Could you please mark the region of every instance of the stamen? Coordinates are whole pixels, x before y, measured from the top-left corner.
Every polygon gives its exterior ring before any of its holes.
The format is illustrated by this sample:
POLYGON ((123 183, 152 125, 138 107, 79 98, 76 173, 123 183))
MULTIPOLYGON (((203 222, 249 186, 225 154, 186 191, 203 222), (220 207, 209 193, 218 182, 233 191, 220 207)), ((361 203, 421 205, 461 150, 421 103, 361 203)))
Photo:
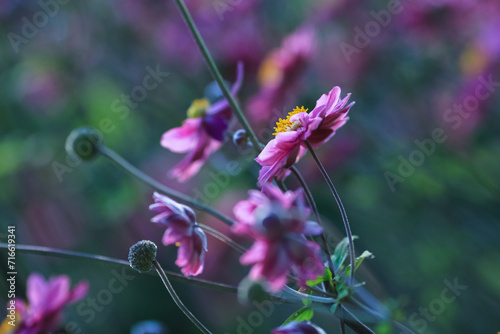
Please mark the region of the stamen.
POLYGON ((187 111, 187 117, 190 118, 196 118, 201 117, 205 114, 206 110, 210 107, 210 103, 207 99, 203 98, 204 99, 198 99, 193 101, 191 105, 187 111))
POLYGON ((276 123, 276 127, 274 127, 275 133, 272 135, 276 135, 281 132, 294 131, 296 131, 302 125, 300 121, 296 121, 292 123, 290 120, 291 117, 301 112, 307 112, 308 110, 303 107, 303 106, 299 108, 298 105, 293 111, 288 114, 286 119, 284 119, 280 118, 278 122, 276 123))

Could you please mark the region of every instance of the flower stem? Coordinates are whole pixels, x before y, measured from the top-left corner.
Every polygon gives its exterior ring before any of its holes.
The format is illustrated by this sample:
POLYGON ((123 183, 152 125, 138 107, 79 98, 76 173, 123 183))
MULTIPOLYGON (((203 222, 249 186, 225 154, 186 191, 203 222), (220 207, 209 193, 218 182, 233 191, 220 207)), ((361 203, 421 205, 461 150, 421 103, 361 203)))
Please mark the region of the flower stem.
MULTIPOLYGON (((118 259, 104 256, 85 253, 72 251, 63 250, 40 246, 16 244, 16 251, 27 253, 42 255, 48 255, 65 258, 94 261, 101 262, 123 266, 130 268, 128 261, 118 259)), ((187 283, 213 289, 219 291, 234 293, 237 293, 237 287, 198 278, 187 278, 180 274, 169 271, 166 271, 166 275, 172 279, 186 283, 187 283)), ((9 244, 4 243, 0 243, 0 248, 8 248, 9 244)))
POLYGON ((211 332, 192 314, 182 302, 176 293, 167 276, 160 265, 156 259, 153 262, 153 264, 164 284, 166 288, 176 304, 181 310, 198 328, 202 333, 207 334, 211 334, 211 332))
POLYGON ((228 88, 226 86, 218 68, 217 67, 209 51, 186 6, 183 0, 175 0, 176 3, 198 46, 206 62, 212 76, 218 84, 224 96, 228 102, 242 126, 245 130, 256 150, 260 152, 260 147, 258 139, 250 126, 239 105, 232 95, 228 88))
POLYGON ((209 214, 230 226, 234 224, 232 220, 221 213, 216 211, 209 207, 199 203, 194 199, 175 190, 167 187, 155 180, 153 178, 142 172, 132 165, 122 157, 115 152, 104 145, 100 144, 98 147, 99 152, 127 172, 141 181, 159 191, 171 197, 176 200, 192 206, 197 209, 205 212, 209 214))
POLYGON ((340 326, 341 334, 345 334, 345 326, 344 315, 342 309, 342 304, 338 311, 339 313, 340 326))
MULTIPOLYGON (((309 204, 312 209, 318 223, 322 226, 322 224, 318 209, 314 200, 314 198, 306 182, 296 167, 294 165, 290 168, 292 172, 296 177, 304 190, 307 200, 309 204)), ((327 257, 328 266, 333 276, 335 276, 335 273, 333 264, 328 246, 326 236, 323 228, 323 232, 321 234, 322 245, 325 253, 326 253, 327 257)))
POLYGON ((214 237, 225 243, 231 247, 235 250, 241 253, 247 252, 246 251, 246 249, 242 246, 227 236, 220 232, 206 225, 201 223, 197 223, 201 228, 214 237))
POLYGON ((351 268, 349 283, 352 285, 354 279, 355 263, 355 253, 352 234, 349 222, 347 216, 346 211, 343 205, 340 197, 333 183, 321 162, 312 147, 308 141, 305 141, 305 143, 312 156, 319 168, 321 173, 326 181, 336 201, 341 213, 342 218, 348 239, 349 243, 349 253, 351 268))

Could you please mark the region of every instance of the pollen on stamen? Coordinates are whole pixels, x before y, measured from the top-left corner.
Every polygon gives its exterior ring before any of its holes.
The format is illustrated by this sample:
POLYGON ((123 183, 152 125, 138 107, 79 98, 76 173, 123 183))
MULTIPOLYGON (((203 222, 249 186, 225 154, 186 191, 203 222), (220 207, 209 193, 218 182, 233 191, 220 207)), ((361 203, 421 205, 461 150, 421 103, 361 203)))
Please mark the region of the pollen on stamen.
POLYGON ((286 119, 284 119, 280 118, 278 122, 276 123, 276 127, 274 127, 275 133, 274 131, 273 135, 276 135, 281 132, 293 131, 297 130, 300 126, 301 125, 300 121, 296 121, 292 123, 290 120, 291 117, 301 112, 307 112, 308 110, 303 107, 303 106, 299 108, 298 105, 297 107, 293 109, 293 111, 288 114, 286 119))
POLYGON ((176 242, 175 245, 176 246, 178 247, 182 244, 180 242, 176 242))

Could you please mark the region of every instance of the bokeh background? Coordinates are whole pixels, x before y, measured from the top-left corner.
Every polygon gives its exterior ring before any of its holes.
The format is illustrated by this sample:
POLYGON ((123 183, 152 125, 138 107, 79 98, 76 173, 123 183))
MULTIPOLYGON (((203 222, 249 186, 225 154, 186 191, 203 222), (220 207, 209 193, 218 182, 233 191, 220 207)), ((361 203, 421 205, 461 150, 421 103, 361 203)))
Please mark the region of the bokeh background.
MULTIPOLYGON (((500 331, 499 199, 500 191, 499 89, 500 7, 498 1, 332 1, 190 0, 186 2, 226 80, 234 81, 236 62, 244 61, 245 77, 239 99, 261 141, 267 142, 274 122, 298 104, 312 109, 317 99, 337 84, 357 102, 350 113, 350 121, 318 152, 342 196, 354 231, 358 253, 367 248, 377 257, 365 263, 358 277, 367 281, 367 289, 392 310, 394 317, 418 333, 495 333, 500 331), (441 291, 454 280, 468 287, 423 327, 410 321, 411 315, 441 298, 441 291), (433 131, 439 131, 441 140, 431 142, 433 131), (416 142, 427 142, 428 152, 423 152, 416 142)), ((192 100, 202 97, 212 79, 173 1, 29 1, 1 0, 0 9, 0 240, 6 242, 7 225, 16 225, 17 243, 74 250, 125 259, 132 244, 145 238, 160 244, 163 231, 149 222, 152 189, 133 179, 103 158, 75 164, 65 153, 64 141, 75 127, 92 126, 103 131, 104 142, 149 175, 191 196, 202 193, 228 161, 239 161, 242 171, 208 199, 213 206, 232 216, 232 206, 256 185, 258 165, 227 142, 193 179, 181 184, 166 174, 182 158, 158 145, 164 131, 180 125, 192 100), (142 84, 149 67, 168 73, 142 100, 132 100, 128 107, 120 100, 142 84)), ((74 321, 79 327, 67 333, 129 333, 138 322, 152 320, 162 323, 167 333, 194 333, 198 332, 174 305, 157 277, 128 272, 136 277, 92 316, 77 311, 79 303, 67 308, 65 322, 74 321)), ((48 276, 68 274, 74 283, 84 279, 90 282, 89 297, 95 298, 121 268, 107 265, 17 252, 18 296, 24 299, 26 278, 34 271, 48 276)), ((246 321, 256 307, 239 305, 234 295, 174 282, 185 302, 214 333, 238 333, 238 316, 246 321)), ((201 277, 236 285, 247 275, 249 268, 238 265, 238 255, 210 237, 207 267, 201 277)), ((342 222, 327 188, 309 155, 297 165, 310 184, 334 241, 343 237, 342 222)), ((268 333, 294 310, 279 305, 253 333, 268 333)), ((159 247, 159 260, 166 268, 175 271, 175 247, 159 247)), ((329 333, 338 333, 337 320, 317 319, 329 333)), ((229 233, 224 225, 201 213, 198 220, 229 233)), ((2 275, 0 303, 6 303, 6 281, 2 275)), ((6 253, 2 249, 0 268, 6 273, 6 253)), ((286 183, 291 187, 297 186, 292 177, 286 183)), ((388 332, 380 325, 376 333, 388 332)))

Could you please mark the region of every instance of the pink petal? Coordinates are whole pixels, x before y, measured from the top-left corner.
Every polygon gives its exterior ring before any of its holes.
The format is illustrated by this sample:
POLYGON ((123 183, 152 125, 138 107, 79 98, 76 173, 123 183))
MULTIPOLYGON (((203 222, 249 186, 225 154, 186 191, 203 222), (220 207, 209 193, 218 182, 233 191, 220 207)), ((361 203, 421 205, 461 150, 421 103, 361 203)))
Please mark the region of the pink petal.
POLYGON ((32 273, 28 278, 27 283, 27 298, 30 306, 33 310, 37 310, 42 309, 45 302, 46 294, 48 291, 48 285, 40 274, 36 273, 32 273))
POLYGON ((201 124, 201 118, 187 118, 181 127, 174 128, 170 130, 163 134, 161 141, 161 145, 166 148, 171 150, 172 152, 181 153, 187 152, 194 149, 198 143, 199 131, 201 124))
POLYGON ((306 221, 305 224, 304 231, 303 229, 303 234, 308 235, 318 235, 322 233, 323 229, 317 222, 313 221, 306 221))
POLYGON ((256 241, 248 251, 240 257, 240 263, 244 265, 247 265, 261 261, 267 256, 268 246, 266 242, 260 241, 256 241))
POLYGON ((68 299, 68 303, 74 303, 78 301, 87 295, 89 288, 89 283, 86 281, 82 281, 75 286, 72 291, 71 294, 70 298, 68 299))

